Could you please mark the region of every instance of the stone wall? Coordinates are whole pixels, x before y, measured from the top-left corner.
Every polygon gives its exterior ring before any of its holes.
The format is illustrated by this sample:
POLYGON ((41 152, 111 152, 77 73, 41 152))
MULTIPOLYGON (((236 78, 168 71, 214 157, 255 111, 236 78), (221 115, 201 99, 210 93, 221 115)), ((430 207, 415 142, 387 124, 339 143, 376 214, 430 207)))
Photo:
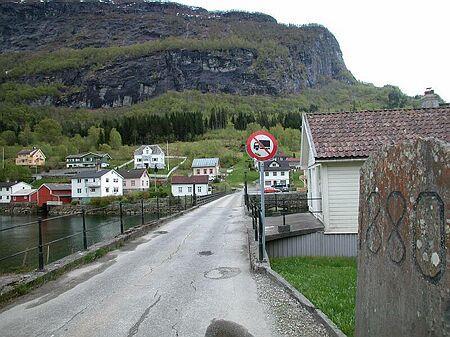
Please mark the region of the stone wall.
POLYGON ((450 194, 450 144, 430 139, 420 139, 392 147, 387 147, 366 161, 361 170, 358 257, 357 302, 356 313, 356 337, 404 336, 415 337, 432 337, 450 336, 450 272, 448 268, 450 261, 450 228, 448 211, 450 194))
POLYGON ((22 215, 37 214, 38 210, 38 207, 36 203, 9 203, 7 204, 0 204, 0 214, 9 215, 22 215))

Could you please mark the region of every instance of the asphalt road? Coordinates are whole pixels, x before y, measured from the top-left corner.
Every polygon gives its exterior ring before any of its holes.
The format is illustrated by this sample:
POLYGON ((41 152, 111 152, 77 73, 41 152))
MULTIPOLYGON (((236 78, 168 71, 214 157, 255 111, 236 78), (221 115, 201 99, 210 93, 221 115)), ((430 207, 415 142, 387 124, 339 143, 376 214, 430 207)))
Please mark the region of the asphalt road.
MULTIPOLYGON (((280 321, 269 305, 277 302, 277 311, 287 304, 279 304, 283 296, 279 289, 275 299, 270 298, 270 286, 262 285, 260 278, 250 272, 247 243, 241 195, 230 195, 206 205, 160 227, 154 231, 119 250, 110 253, 99 261, 68 273, 56 281, 50 282, 3 309, 0 315, 0 333, 1 337, 14 336, 129 336, 204 336, 208 328, 207 337, 222 329, 235 332, 237 336, 248 336, 243 332, 247 329, 251 336, 279 336, 276 327, 276 320, 280 321)), ((308 317, 300 319, 289 313, 289 317, 309 328, 308 317)), ((311 336, 321 336, 312 331, 311 336)))

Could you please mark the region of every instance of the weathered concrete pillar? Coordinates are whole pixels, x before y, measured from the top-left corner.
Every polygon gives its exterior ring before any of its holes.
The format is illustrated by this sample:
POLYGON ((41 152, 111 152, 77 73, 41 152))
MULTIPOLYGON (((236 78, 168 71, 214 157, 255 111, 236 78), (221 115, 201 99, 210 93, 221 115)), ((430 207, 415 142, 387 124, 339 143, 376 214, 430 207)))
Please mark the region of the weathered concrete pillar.
POLYGON ((450 226, 449 219, 450 169, 450 160, 449 144, 431 139, 420 139, 384 149, 366 161, 362 168, 360 184, 360 198, 356 324, 356 337, 362 337, 428 337, 450 336, 450 226))

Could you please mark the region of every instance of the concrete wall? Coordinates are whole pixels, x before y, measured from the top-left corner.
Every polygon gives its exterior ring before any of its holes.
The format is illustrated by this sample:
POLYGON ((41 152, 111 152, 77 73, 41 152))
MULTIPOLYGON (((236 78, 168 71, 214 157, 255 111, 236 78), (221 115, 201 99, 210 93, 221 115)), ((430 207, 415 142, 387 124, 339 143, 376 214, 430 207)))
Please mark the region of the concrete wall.
POLYGON ((270 258, 277 257, 308 256, 332 256, 355 257, 357 256, 357 248, 358 234, 325 234, 322 232, 317 232, 311 234, 289 237, 271 241, 268 241, 266 245, 268 254, 270 258))

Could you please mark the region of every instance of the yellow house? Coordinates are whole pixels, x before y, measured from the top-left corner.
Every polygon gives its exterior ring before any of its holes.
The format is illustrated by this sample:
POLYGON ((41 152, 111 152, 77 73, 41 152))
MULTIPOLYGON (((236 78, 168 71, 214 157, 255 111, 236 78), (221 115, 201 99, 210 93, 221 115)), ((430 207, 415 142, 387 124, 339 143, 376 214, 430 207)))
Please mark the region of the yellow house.
POLYGON ((25 149, 18 152, 16 160, 16 165, 27 166, 41 166, 45 165, 45 160, 46 158, 44 154, 41 150, 34 147, 31 150, 25 149))

